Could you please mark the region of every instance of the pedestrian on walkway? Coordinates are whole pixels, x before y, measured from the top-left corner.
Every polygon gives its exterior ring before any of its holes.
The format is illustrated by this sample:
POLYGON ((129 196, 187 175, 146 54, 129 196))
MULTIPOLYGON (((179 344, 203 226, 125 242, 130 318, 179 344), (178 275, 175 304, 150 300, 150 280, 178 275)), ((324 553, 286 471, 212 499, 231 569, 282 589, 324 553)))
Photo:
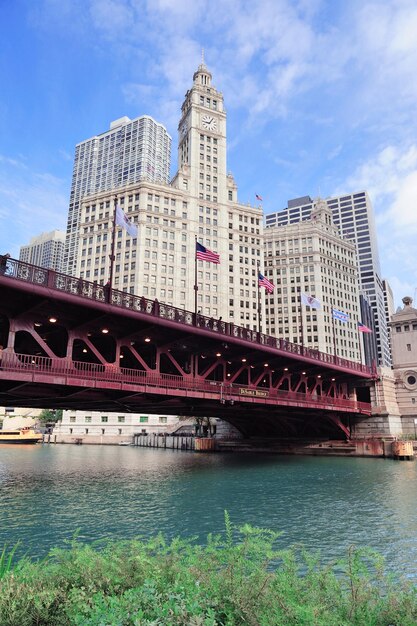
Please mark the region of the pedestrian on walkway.
POLYGON ((0 274, 3 275, 4 275, 7 269, 7 264, 9 257, 10 259, 10 255, 11 254, 7 253, 4 255, 0 255, 0 274))
POLYGON ((107 281, 103 288, 105 300, 106 302, 110 302, 110 296, 111 288, 110 281, 107 281))

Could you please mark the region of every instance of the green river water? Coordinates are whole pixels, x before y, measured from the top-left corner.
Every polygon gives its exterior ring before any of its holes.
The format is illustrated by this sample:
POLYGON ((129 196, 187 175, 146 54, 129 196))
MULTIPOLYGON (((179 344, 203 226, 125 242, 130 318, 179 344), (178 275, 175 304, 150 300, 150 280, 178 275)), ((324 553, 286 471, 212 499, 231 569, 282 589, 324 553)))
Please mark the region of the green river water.
POLYGON ((282 547, 301 542, 310 550, 319 549, 325 562, 345 556, 349 545, 372 546, 385 555, 388 569, 417 580, 417 462, 400 462, 378 459, 277 456, 262 454, 206 454, 114 446, 82 446, 60 445, 4 446, 0 447, 0 545, 22 542, 20 551, 35 557, 44 556, 52 546, 61 546, 76 533, 83 542, 106 538, 127 538, 152 535, 160 531, 166 536, 196 536, 202 542, 209 532, 221 532, 224 527, 224 509, 228 510, 234 524, 247 523, 282 531, 281 542, 282 547))

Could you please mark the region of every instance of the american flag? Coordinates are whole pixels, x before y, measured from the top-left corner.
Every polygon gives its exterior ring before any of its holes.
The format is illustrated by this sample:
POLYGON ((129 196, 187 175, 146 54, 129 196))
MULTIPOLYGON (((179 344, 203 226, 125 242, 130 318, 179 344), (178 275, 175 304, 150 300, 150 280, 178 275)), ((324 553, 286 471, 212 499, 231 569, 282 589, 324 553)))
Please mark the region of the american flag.
POLYGON ((260 195, 256 194, 256 199, 261 202, 263 201, 263 199, 260 195))
POLYGON ((368 327, 362 323, 358 321, 358 331, 365 333, 373 333, 373 331, 368 327))
POLYGON ((264 276, 259 272, 258 275, 258 286, 261 287, 265 287, 267 293, 272 293, 274 289, 274 285, 264 276))
POLYGON ((220 258, 219 254, 213 252, 208 249, 198 242, 196 242, 196 258, 202 260, 218 264, 220 263, 220 258))

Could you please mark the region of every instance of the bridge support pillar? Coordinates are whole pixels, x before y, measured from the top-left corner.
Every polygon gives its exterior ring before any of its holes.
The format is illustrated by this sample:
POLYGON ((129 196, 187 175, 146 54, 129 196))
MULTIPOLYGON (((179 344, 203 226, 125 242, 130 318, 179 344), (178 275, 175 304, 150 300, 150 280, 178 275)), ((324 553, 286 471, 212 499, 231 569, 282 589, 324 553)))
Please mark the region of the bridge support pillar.
POLYGON ((362 438, 371 437, 397 437, 403 435, 403 429, 401 415, 384 414, 372 415, 361 421, 356 420, 356 423, 352 424, 352 438, 358 437, 362 438))
POLYGON ((391 370, 388 368, 380 368, 379 373, 379 377, 370 389, 370 393, 372 406, 372 415, 360 421, 356 420, 354 428, 354 435, 362 437, 382 437, 386 436, 393 437, 401 436, 403 433, 403 426, 401 416, 396 397, 395 380, 391 370))

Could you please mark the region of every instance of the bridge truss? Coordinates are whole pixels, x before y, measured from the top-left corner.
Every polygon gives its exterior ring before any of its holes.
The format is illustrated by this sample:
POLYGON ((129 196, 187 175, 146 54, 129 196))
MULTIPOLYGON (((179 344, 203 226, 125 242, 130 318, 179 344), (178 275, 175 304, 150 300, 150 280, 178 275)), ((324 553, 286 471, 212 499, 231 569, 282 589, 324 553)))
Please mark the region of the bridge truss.
POLYGON ((229 421, 247 435, 289 434, 331 431, 350 435, 350 418, 370 415, 371 403, 358 401, 356 390, 372 380, 374 373, 366 366, 228 323, 212 319, 141 297, 116 290, 106 293, 103 286, 10 259, 6 273, 0 277, 0 341, 4 347, 0 380, 0 403, 7 406, 18 406, 157 413, 220 417, 229 421))

